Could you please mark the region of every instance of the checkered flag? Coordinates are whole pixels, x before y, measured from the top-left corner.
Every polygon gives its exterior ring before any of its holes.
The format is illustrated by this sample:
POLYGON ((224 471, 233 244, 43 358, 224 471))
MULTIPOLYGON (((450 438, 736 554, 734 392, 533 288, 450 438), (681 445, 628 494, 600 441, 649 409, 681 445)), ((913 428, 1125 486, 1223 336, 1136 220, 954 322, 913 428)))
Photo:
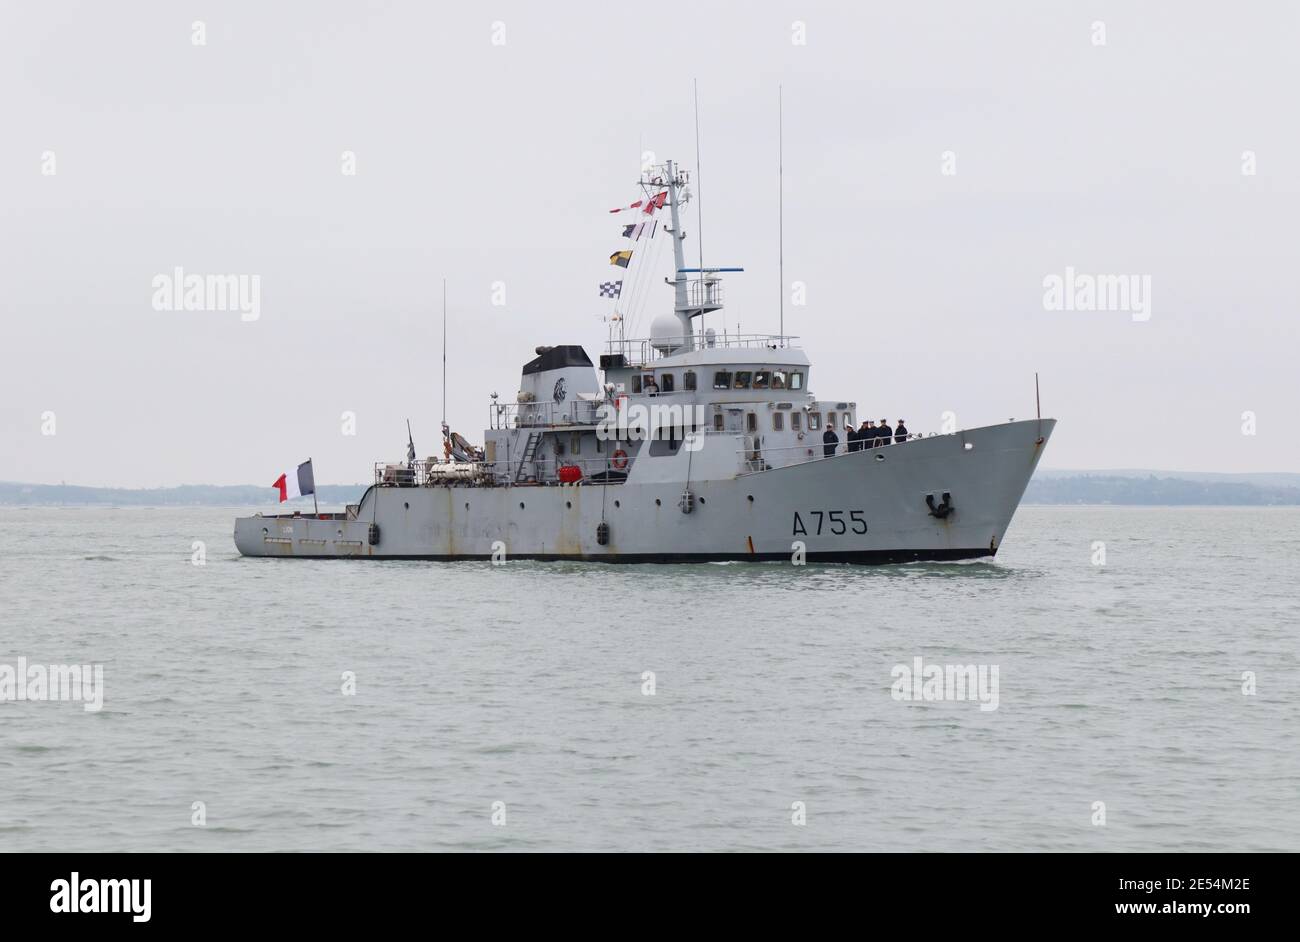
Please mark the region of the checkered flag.
POLYGON ((621 294, 622 280, 600 283, 600 297, 619 298, 621 294))

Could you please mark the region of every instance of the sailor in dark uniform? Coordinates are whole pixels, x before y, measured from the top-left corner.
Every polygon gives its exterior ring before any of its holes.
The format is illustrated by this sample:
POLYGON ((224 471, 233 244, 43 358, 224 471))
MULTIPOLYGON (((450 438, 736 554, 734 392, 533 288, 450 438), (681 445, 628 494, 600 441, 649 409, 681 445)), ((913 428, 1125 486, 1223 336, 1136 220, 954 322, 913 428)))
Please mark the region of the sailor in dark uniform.
POLYGON ((893 436, 893 429, 887 423, 887 419, 881 419, 878 432, 879 440, 878 444, 882 446, 890 444, 893 436))
POLYGON ((851 453, 859 450, 861 446, 857 430, 850 424, 846 430, 846 440, 847 446, 846 450, 851 453))
POLYGON ((836 434, 833 426, 828 425, 823 436, 824 448, 824 456, 827 457, 834 455, 839 442, 839 438, 836 434))
POLYGON ((909 434, 902 419, 899 419, 896 426, 894 439, 896 443, 901 443, 908 440, 909 434))

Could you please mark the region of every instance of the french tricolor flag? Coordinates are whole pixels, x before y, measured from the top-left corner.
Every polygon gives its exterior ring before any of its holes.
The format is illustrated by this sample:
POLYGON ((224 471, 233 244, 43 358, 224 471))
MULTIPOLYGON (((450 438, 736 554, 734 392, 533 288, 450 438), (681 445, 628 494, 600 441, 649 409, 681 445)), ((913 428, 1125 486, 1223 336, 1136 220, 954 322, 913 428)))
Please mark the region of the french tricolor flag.
POLYGON ((296 472, 286 472, 281 474, 271 486, 278 489, 280 502, 304 495, 314 494, 314 478, 311 458, 297 466, 296 472))

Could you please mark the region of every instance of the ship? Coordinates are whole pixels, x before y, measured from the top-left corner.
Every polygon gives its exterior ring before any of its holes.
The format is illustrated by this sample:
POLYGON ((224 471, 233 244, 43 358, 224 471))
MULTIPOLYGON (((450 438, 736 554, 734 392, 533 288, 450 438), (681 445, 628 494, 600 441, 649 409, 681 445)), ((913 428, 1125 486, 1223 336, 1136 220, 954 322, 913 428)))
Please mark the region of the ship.
POLYGON ((648 338, 630 338, 612 330, 596 364, 579 344, 539 345, 524 365, 515 402, 492 400, 481 447, 443 426, 443 455, 417 459, 412 444, 404 461, 379 462, 361 499, 340 512, 259 513, 234 520, 234 543, 247 557, 415 560, 553 560, 612 563, 699 563, 728 561, 885 564, 994 558, 1056 423, 1043 417, 961 430, 853 442, 845 431, 860 425, 857 402, 814 395, 811 363, 794 336, 738 333, 705 326, 707 316, 723 309, 723 275, 735 269, 686 266, 682 205, 691 198, 689 172, 668 161, 645 170, 638 181, 644 197, 632 206, 668 211, 659 234, 672 240, 674 306, 651 321, 648 338))

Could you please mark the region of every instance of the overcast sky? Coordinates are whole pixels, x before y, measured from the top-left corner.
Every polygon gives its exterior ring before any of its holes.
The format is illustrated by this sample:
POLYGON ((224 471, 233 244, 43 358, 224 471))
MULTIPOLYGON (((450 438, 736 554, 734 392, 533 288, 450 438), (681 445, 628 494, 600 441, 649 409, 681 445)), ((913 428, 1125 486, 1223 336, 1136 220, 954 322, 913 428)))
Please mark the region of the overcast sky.
MULTIPOLYGON (((696 166, 691 81, 700 80, 705 264, 745 266, 727 282, 726 324, 757 332, 777 330, 777 86, 785 87, 785 281, 806 284, 806 306, 786 305, 786 331, 801 336, 819 397, 856 399, 864 416, 906 417, 913 431, 937 431, 946 410, 964 427, 1033 416, 1033 372, 1041 373, 1044 413, 1061 419, 1045 467, 1300 471, 1297 300, 1300 14, 1290 3, 594 3, 6 3, 0 16, 0 337, 0 480, 121 486, 269 482, 291 462, 313 456, 320 482, 364 481, 374 460, 401 456, 409 417, 421 454, 436 451, 441 410, 440 283, 450 282, 448 413, 452 426, 480 442, 491 391, 511 399, 536 344, 582 343, 595 359, 606 334, 596 285, 610 276, 622 218, 606 210, 634 199, 641 151, 696 166), (261 317, 248 323, 235 311, 155 311, 152 278, 178 266, 191 273, 260 275, 261 317), (1150 276, 1150 320, 1122 311, 1046 311, 1043 279, 1066 272, 1150 276), (356 413, 356 436, 341 434, 345 411, 356 413), (1256 413, 1257 434, 1241 434, 1245 411, 1256 413), (356 154, 356 175, 342 173, 343 151, 356 154), (493 306, 493 283, 505 283, 505 306, 493 306), (205 23, 206 45, 193 44, 193 22, 205 23)), ((671 307, 671 289, 655 286, 640 323, 671 307)), ((694 207, 690 207, 687 256, 697 253, 694 207)))

